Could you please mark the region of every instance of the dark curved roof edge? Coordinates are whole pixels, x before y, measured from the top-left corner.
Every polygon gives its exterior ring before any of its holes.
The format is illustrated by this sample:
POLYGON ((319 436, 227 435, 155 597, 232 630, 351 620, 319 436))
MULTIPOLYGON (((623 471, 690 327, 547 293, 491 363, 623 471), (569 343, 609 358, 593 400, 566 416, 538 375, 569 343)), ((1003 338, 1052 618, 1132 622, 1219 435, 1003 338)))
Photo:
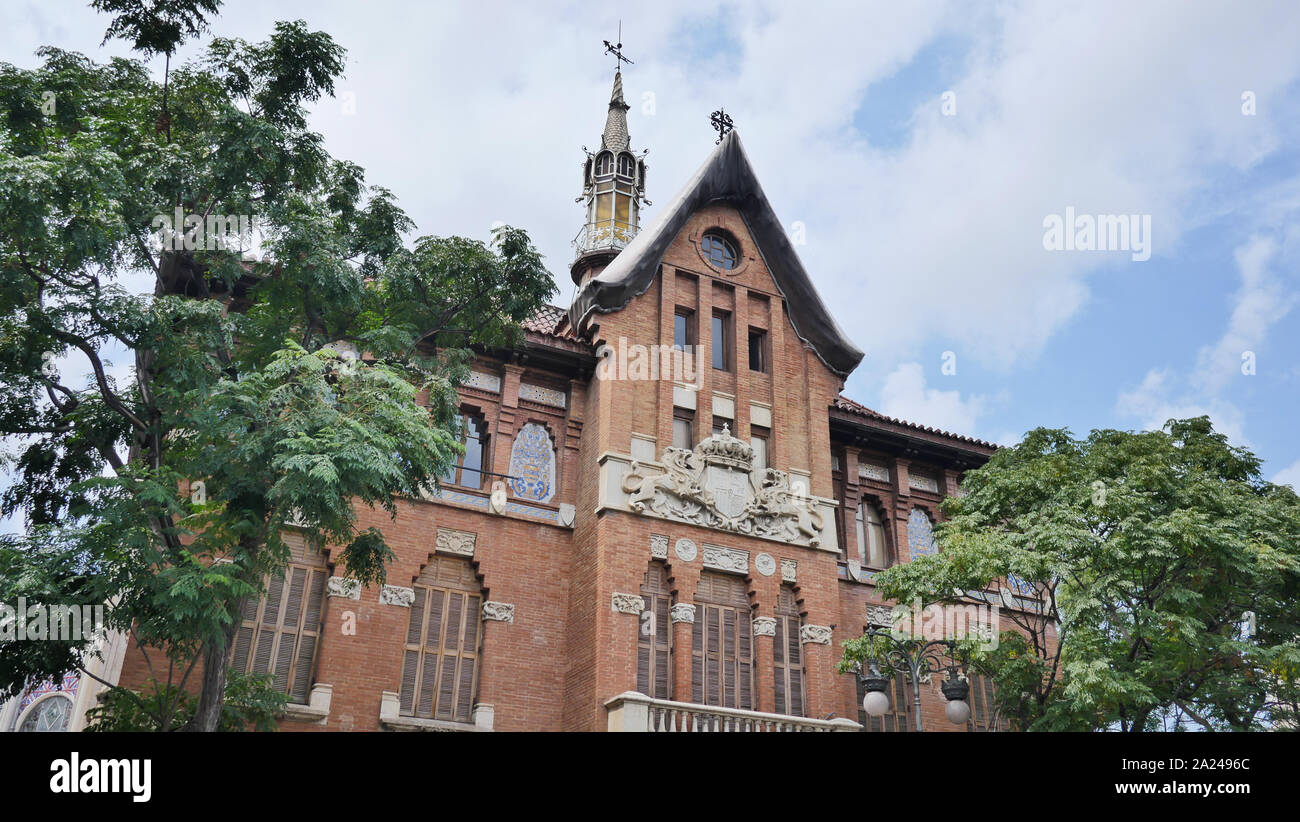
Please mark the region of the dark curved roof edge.
POLYGON ((740 212, 785 301, 794 330, 832 371, 846 377, 860 362, 864 354, 849 341, 821 300, 761 187, 741 143, 738 133, 732 130, 669 205, 664 208, 653 224, 638 234, 600 274, 581 286, 569 310, 571 325, 583 333, 592 313, 609 313, 623 309, 633 298, 649 290, 666 250, 693 213, 713 201, 725 201, 735 206, 740 212))

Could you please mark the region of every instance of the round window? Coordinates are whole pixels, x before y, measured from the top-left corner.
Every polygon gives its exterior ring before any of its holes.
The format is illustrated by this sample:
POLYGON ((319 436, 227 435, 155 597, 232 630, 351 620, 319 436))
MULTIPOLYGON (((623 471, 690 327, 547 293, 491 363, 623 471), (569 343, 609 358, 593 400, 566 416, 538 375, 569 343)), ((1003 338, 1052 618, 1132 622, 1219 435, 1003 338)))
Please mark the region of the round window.
POLYGON ((711 232, 705 234, 701 240, 701 249, 705 258, 714 266, 723 270, 732 270, 737 266, 739 258, 735 245, 718 233, 711 232))

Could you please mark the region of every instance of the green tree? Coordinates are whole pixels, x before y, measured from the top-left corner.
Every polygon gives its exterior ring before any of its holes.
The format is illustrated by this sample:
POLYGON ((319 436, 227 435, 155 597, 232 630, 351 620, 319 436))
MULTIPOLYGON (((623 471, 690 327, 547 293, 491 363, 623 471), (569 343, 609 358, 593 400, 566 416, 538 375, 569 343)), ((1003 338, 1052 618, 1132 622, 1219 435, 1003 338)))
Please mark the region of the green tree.
POLYGON ((1021 595, 1023 608, 1002 608, 1020 630, 1002 632, 997 649, 980 650, 977 642, 964 643, 976 670, 994 678, 1000 710, 1017 728, 1033 730, 1117 729, 1134 732, 1197 725, 1214 730, 1247 730, 1294 725, 1299 669, 1300 501, 1290 489, 1262 481, 1256 455, 1231 445, 1202 418, 1169 421, 1161 431, 1131 432, 1098 429, 1081 441, 1064 430, 1035 429, 1016 447, 1000 449, 984 466, 965 475, 964 496, 944 501, 949 520, 936 529, 941 552, 877 574, 876 583, 883 597, 905 602, 954 603, 967 601, 959 592, 986 589, 1000 596, 1021 595))
MULTIPOLYGON (((130 632, 141 647, 162 649, 153 696, 121 695, 146 713, 203 664, 198 697, 184 727, 212 731, 220 725, 229 650, 242 598, 259 596, 266 574, 281 572, 289 555, 280 535, 288 520, 303 521, 309 538, 340 547, 333 558, 367 585, 382 580, 391 552, 378 531, 357 528, 357 504, 396 511, 395 495, 415 495, 434 483, 461 450, 457 393, 472 349, 516 345, 522 321, 554 292, 553 281, 523 230, 497 229, 491 245, 459 238, 421 237, 408 249, 401 236, 413 226, 386 189, 366 186, 360 167, 331 157, 307 123, 306 105, 332 93, 344 64, 342 47, 300 22, 279 23, 262 43, 216 38, 201 58, 170 72, 167 128, 155 119, 163 92, 138 59, 95 63, 82 55, 44 47, 36 69, 0 68, 0 433, 6 436, 14 482, 0 499, 3 513, 24 512, 29 531, 0 543, 0 603, 24 595, 41 601, 106 603, 107 626, 130 632), (250 238, 225 230, 237 214, 251 217, 263 240, 249 255, 250 238), (187 218, 168 233, 167 219, 178 212, 187 218)), ((26 643, 0 640, 0 695, 85 660, 85 641, 26 643)), ((190 4, 157 2, 173 17, 190 4)), ((117 20, 110 36, 141 27, 117 20)), ((167 35, 144 49, 167 52, 167 35)), ((173 30, 195 34, 197 23, 173 30)))

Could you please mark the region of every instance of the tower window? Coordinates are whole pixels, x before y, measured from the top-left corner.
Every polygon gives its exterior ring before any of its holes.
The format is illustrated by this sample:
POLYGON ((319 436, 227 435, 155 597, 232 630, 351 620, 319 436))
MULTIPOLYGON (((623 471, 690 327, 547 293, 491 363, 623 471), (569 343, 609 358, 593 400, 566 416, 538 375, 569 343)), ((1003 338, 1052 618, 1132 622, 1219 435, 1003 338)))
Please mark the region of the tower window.
POLYGON ((729 343, 730 331, 730 316, 722 311, 712 315, 712 364, 714 369, 725 370, 730 370, 730 347, 729 343))
POLYGON ((738 260, 738 254, 734 245, 719 234, 712 232, 705 234, 701 240, 701 248, 706 259, 717 268, 724 270, 731 270, 736 267, 738 260))
POLYGON ((768 372, 766 346, 767 334, 762 329, 750 328, 748 333, 749 349, 749 367, 751 371, 763 373, 768 372))
POLYGON ((692 313, 685 309, 678 309, 674 317, 674 328, 673 347, 682 351, 688 351, 694 343, 694 336, 691 329, 692 313))
POLYGON ((607 152, 603 152, 597 157, 596 164, 596 176, 603 176, 612 174, 614 170, 614 160, 613 155, 607 152))
POLYGON ((632 156, 628 154, 621 154, 618 158, 618 172, 619 176, 630 178, 633 177, 634 169, 634 161, 632 156))
POLYGON ((693 426, 694 412, 689 410, 675 407, 673 422, 673 446, 690 450, 694 448, 693 434, 692 430, 693 426))

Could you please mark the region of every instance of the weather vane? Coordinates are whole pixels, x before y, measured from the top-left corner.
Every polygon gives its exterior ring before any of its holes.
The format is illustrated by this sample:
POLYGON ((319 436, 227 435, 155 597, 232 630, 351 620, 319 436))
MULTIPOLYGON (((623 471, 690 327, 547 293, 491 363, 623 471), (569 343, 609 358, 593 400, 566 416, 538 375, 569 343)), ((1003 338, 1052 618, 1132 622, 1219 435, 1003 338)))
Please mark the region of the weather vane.
POLYGON ((726 114, 724 109, 719 109, 711 114, 710 121, 713 128, 719 132, 719 136, 717 142, 719 145, 726 134, 734 129, 734 125, 730 116, 726 114))
POLYGON ((619 67, 619 61, 630 64, 634 63, 622 53, 621 32, 621 20, 619 21, 618 38, 619 42, 612 44, 607 40, 603 40, 606 54, 613 54, 616 58, 616 71, 619 67))

